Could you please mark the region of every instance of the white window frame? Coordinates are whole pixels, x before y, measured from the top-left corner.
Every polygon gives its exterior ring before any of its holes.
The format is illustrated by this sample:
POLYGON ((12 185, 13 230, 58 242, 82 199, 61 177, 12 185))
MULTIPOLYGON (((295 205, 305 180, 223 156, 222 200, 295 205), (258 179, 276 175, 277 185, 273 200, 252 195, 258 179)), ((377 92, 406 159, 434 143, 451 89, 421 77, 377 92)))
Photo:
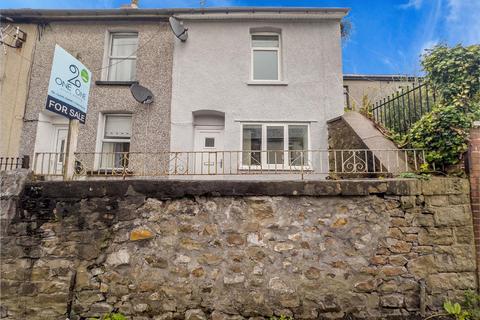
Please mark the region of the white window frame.
POLYGON ((250 80, 253 82, 262 83, 262 82, 266 83, 273 82, 282 82, 282 68, 281 63, 282 59, 281 54, 282 42, 280 33, 272 32, 256 32, 254 33, 250 33, 251 61, 250 80), (278 78, 273 80, 265 79, 254 79, 254 51, 277 51, 277 58, 278 78), (272 47, 253 47, 253 37, 258 35, 271 36, 278 36, 278 48, 272 47))
POLYGON ((288 128, 289 125, 298 125, 307 126, 307 149, 304 151, 311 151, 310 123, 302 122, 241 122, 240 144, 240 148, 242 156, 240 158, 240 170, 269 170, 288 171, 311 170, 311 152, 307 152, 307 157, 305 160, 306 165, 298 166, 289 165, 289 154, 290 150, 288 145, 289 141, 288 128), (261 153, 261 165, 249 165, 243 163, 243 138, 244 126, 254 125, 261 126, 262 130, 262 138, 261 149, 257 151, 261 153), (268 164, 267 161, 267 140, 267 128, 273 126, 278 127, 283 125, 284 131, 284 146, 283 150, 284 156, 284 160, 283 164, 268 164))
POLYGON ((102 166, 102 162, 103 144, 105 142, 122 143, 126 143, 126 142, 130 143, 131 148, 131 143, 132 133, 129 139, 119 139, 105 138, 106 120, 108 116, 126 116, 130 117, 133 125, 133 115, 130 113, 99 113, 99 123, 97 133, 97 140, 96 151, 94 159, 94 170, 112 170, 121 169, 123 168, 112 167, 108 167, 102 166))
POLYGON ((124 34, 136 35, 137 39, 137 51, 138 49, 138 45, 139 35, 138 31, 130 30, 109 30, 107 34, 106 44, 104 58, 104 67, 102 75, 102 80, 107 81, 136 81, 136 79, 124 80, 109 80, 110 71, 111 67, 111 59, 115 59, 136 60, 138 63, 136 51, 134 55, 126 56, 112 56, 112 51, 113 39, 115 35, 124 34))

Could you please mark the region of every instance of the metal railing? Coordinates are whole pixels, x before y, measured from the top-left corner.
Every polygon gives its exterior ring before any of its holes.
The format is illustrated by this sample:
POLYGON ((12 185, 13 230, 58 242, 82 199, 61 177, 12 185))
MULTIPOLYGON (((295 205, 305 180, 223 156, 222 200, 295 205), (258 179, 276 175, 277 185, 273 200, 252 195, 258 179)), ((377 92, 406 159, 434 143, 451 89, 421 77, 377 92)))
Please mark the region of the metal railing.
MULTIPOLYGON (((385 175, 397 175, 403 172, 416 172, 425 162, 424 151, 415 149, 401 150, 377 150, 356 149, 352 150, 263 150, 235 151, 199 151, 177 152, 148 153, 130 152, 106 153, 75 153, 74 178, 78 179, 82 178, 135 177, 140 178, 177 176, 232 176, 255 175, 283 175, 287 178, 296 175, 302 178, 306 176, 334 174, 339 177, 359 177, 385 175)), ((56 153, 36 153, 33 169, 36 176, 62 176, 64 169, 64 154, 56 153)))
POLYGON ((436 93, 428 82, 424 82, 417 86, 406 90, 402 89, 370 105, 369 110, 370 115, 375 122, 395 133, 404 134, 409 130, 414 123, 420 119, 423 115, 431 110, 437 99, 436 93))
POLYGON ((5 171, 10 170, 21 169, 19 168, 28 169, 29 167, 30 157, 28 156, 24 156, 22 157, 0 157, 0 171, 5 171))

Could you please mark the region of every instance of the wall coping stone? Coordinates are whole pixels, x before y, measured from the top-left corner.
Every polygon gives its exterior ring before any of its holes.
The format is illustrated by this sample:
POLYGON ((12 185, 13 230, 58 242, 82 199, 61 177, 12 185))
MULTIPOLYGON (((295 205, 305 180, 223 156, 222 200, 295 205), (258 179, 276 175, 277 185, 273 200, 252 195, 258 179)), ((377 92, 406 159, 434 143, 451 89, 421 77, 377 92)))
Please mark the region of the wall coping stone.
POLYGON ((54 181, 28 182, 25 187, 25 193, 32 197, 60 199, 87 198, 109 196, 144 196, 152 198, 167 199, 195 196, 336 196, 340 195, 348 196, 388 195, 399 196, 408 195, 469 194, 469 184, 467 179, 457 178, 433 178, 429 180, 407 179, 372 179, 356 180, 278 181, 198 180, 100 180, 82 181, 54 181))

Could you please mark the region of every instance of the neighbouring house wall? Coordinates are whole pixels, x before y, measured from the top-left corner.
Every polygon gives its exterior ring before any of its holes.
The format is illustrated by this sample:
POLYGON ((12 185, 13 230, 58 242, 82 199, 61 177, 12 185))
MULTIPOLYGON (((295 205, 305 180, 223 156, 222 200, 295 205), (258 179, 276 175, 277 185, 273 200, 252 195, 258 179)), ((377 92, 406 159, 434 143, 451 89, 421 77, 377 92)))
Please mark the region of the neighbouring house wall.
POLYGON ((409 319, 418 312, 422 301, 428 314, 439 311, 445 298, 457 299, 465 289, 477 289, 472 217, 470 212, 468 179, 447 179, 417 180, 282 182, 199 181, 101 181, 28 183, 20 200, 19 211, 1 238, 1 317, 7 319, 59 319, 97 316, 114 308, 134 319, 202 319, 203 312, 215 319, 231 319, 226 314, 248 317, 286 314, 302 319, 339 318, 349 314, 357 318, 399 316, 409 319), (424 280, 426 291, 422 296, 421 284, 424 280))
MULTIPOLYGON (((19 156, 24 155, 19 153, 21 132, 22 133, 23 119, 28 90, 33 54, 37 37, 37 30, 36 25, 28 24, 10 24, 11 27, 18 27, 27 34, 26 42, 24 42, 21 48, 11 48, 4 45, 0 45, 0 144, 0 156, 19 156)), ((10 37, 7 42, 11 44, 10 37)), ((11 28, 9 34, 13 34, 11 28)))
POLYGON ((344 80, 343 85, 348 87, 349 107, 350 109, 359 111, 363 106, 365 96, 368 103, 374 103, 395 93, 402 88, 411 87, 416 82, 410 81, 389 81, 367 80, 344 80))
POLYGON ((328 149, 326 121, 343 114, 340 33, 339 20, 329 20, 313 22, 267 20, 269 21, 201 21, 185 20, 184 24, 188 29, 189 37, 186 42, 175 41, 174 64, 172 96, 172 122, 171 145, 172 151, 194 150, 194 128, 192 112, 198 110, 215 110, 225 113, 224 150, 241 150, 241 122, 303 122, 310 123, 310 149, 328 149), (289 85, 248 85, 251 75, 251 37, 250 28, 276 28, 281 30, 281 65, 284 81, 289 85))
POLYGON ((349 125, 342 117, 338 117, 328 122, 329 145, 329 149, 347 149, 368 149, 366 145, 353 129, 349 125))
POLYGON ((38 121, 50 125, 55 122, 65 124, 69 121, 45 110, 48 85, 55 44, 59 45, 78 59, 92 71, 92 84, 89 99, 86 123, 79 126, 78 152, 96 152, 98 120, 100 112, 113 113, 132 113, 132 133, 130 151, 137 152, 157 152, 169 150, 171 79, 173 51, 173 37, 168 23, 163 21, 125 22, 100 21, 96 22, 83 21, 81 22, 53 22, 43 28, 36 47, 25 119, 25 127, 22 138, 22 154, 33 155, 35 142, 39 142, 37 151, 49 151, 55 142, 48 134, 37 136, 38 121), (105 47, 109 31, 137 31, 139 36, 136 69, 137 81, 152 91, 156 101, 148 105, 142 105, 134 100, 128 86, 95 85, 95 81, 101 80, 105 47))
MULTIPOLYGON (((468 167, 471 189, 471 203, 474 226, 477 258, 477 264, 480 264, 480 121, 476 121, 473 126, 470 132, 469 152, 468 161, 468 167)), ((480 276, 480 269, 479 271, 479 278, 480 276)))

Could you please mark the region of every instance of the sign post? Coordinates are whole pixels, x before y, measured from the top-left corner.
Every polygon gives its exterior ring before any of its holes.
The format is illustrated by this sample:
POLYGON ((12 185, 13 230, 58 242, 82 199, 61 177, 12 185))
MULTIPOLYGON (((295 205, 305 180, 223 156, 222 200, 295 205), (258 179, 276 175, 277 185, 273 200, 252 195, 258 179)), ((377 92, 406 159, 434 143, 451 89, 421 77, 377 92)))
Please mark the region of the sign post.
POLYGON ((63 171, 63 180, 71 180, 75 172, 75 154, 77 147, 78 136, 79 126, 79 120, 74 119, 69 119, 69 123, 66 148, 64 160, 65 160, 63 171))
POLYGON ((73 178, 75 165, 75 156, 79 127, 79 123, 85 123, 88 106, 88 100, 91 81, 91 72, 79 61, 58 45, 56 45, 54 55, 47 96, 46 109, 69 119, 69 126, 63 174, 64 180, 70 180, 73 178))

